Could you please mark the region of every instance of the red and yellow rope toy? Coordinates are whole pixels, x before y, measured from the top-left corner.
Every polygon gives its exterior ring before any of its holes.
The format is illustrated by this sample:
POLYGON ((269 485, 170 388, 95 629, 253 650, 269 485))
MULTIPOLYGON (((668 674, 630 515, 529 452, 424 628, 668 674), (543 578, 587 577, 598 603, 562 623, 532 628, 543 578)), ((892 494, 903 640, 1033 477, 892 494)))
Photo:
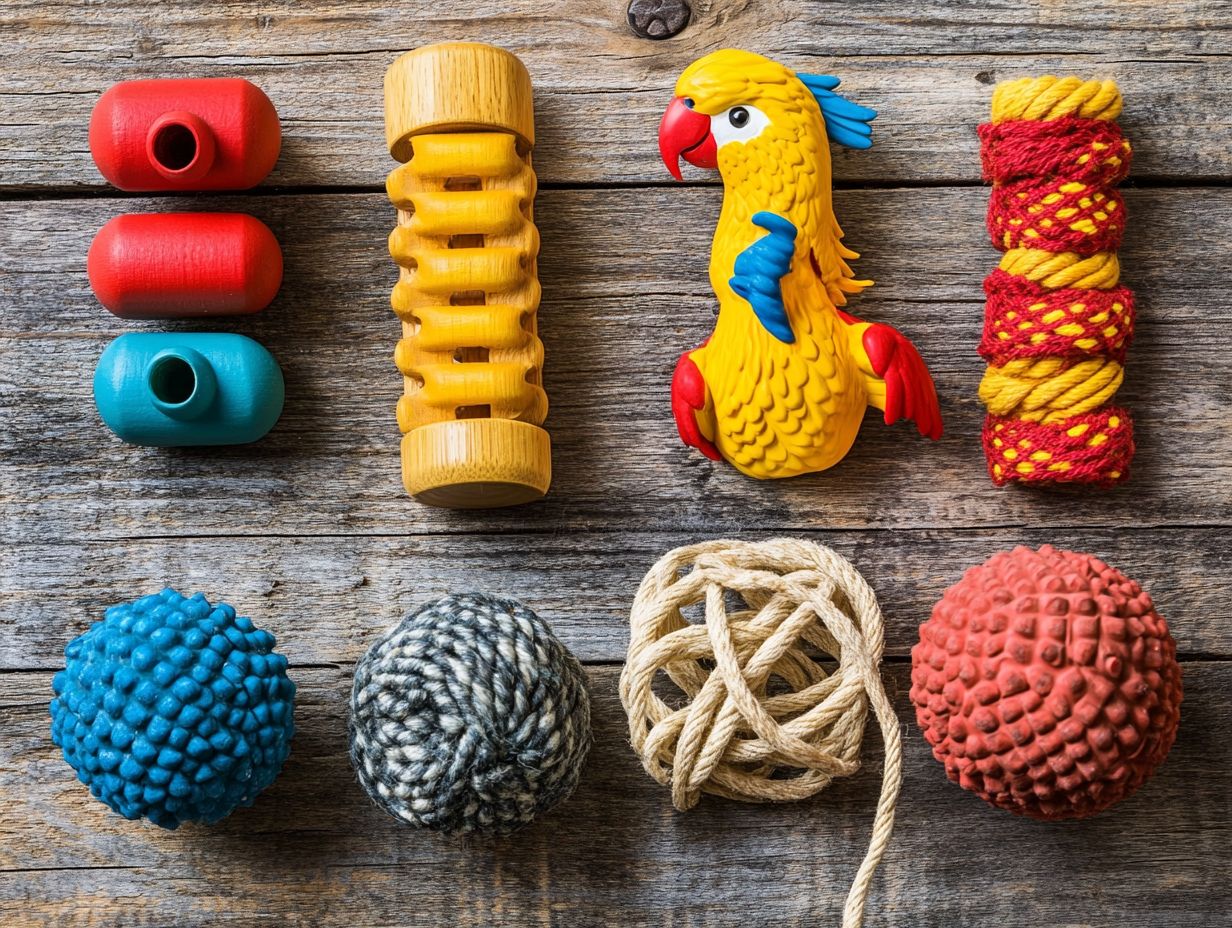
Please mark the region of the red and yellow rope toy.
POLYGON ((1126 479, 1134 448, 1130 413, 1110 401, 1122 382, 1124 357, 1133 332, 1133 293, 1119 283, 1118 251, 1125 225, 1125 203, 1115 187, 1128 173, 1132 149, 1115 122, 1123 101, 1114 82, 1047 76, 1001 83, 993 93, 991 122, 979 127, 984 176, 994 184, 987 219, 994 246, 1005 253, 999 265, 985 280, 986 304, 985 327, 978 353, 989 363, 978 393, 988 412, 982 436, 990 473, 995 483, 1077 483, 1110 486, 1126 479))

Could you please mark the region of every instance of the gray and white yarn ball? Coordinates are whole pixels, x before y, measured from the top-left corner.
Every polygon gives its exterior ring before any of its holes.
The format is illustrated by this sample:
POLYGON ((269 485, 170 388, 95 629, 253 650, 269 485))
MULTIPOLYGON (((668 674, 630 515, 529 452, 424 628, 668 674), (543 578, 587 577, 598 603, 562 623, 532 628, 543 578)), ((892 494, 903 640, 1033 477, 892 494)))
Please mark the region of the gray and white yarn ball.
POLYGON ((377 804, 403 822, 447 833, 479 831, 510 833, 573 793, 591 744, 589 701, 582 666, 535 613, 514 600, 478 594, 451 595, 413 611, 372 646, 356 667, 349 722, 351 758, 362 786, 377 804))

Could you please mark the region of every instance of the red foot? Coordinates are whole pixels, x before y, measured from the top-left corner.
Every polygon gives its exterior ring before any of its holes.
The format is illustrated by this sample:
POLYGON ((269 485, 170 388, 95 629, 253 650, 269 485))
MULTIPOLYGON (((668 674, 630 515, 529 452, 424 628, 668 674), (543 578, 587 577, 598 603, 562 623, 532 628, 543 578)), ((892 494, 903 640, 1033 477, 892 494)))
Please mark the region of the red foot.
POLYGON ((885 324, 873 324, 863 333, 863 345, 876 375, 886 382, 886 402, 884 417, 885 424, 892 424, 901 417, 915 421, 921 435, 938 440, 942 434, 942 421, 934 384, 925 364, 915 347, 897 330, 885 324))
POLYGON ((682 354, 674 372, 671 390, 671 406, 681 439, 686 445, 697 448, 707 457, 713 460, 720 460, 721 456, 714 444, 702 434, 695 414, 705 406, 706 385, 700 371, 690 356, 690 351, 682 354))

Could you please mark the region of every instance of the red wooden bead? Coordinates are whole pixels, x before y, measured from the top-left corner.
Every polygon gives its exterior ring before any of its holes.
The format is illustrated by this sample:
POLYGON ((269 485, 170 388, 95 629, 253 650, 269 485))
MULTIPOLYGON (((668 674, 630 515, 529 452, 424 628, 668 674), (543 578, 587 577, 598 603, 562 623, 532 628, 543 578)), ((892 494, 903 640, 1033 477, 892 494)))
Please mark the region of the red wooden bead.
POLYGON ((257 313, 271 302, 281 285, 283 264, 279 243, 266 225, 252 216, 238 213, 155 213, 120 215, 109 221, 97 234, 89 250, 87 265, 90 283, 98 299, 113 313, 124 318, 169 318, 257 313))
POLYGON ((118 189, 129 191, 212 190, 250 188, 266 177, 278 159, 281 137, 278 116, 269 98, 258 87, 240 78, 138 80, 118 83, 105 92, 96 104, 90 121, 89 142, 93 158, 103 176, 118 189))

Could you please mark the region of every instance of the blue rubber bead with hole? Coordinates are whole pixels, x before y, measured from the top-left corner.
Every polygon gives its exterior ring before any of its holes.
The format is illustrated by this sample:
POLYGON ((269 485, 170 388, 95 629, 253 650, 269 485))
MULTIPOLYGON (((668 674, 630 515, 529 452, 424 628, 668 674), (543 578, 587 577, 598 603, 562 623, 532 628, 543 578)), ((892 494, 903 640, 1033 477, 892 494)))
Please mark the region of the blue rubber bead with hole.
POLYGON ((228 333, 130 333, 116 338, 104 351, 94 374, 94 397, 103 422, 121 439, 132 444, 163 447, 241 444, 259 440, 274 426, 282 411, 286 389, 278 363, 262 345, 245 336, 228 333))
POLYGON ((128 820, 145 818, 169 830, 185 822, 216 823, 237 808, 249 806, 278 775, 288 755, 294 731, 293 714, 295 686, 287 675, 287 658, 274 651, 275 639, 225 603, 211 604, 201 592, 189 598, 167 588, 160 593, 110 607, 102 619, 65 646, 66 668, 54 676, 50 707, 52 739, 92 794, 128 820))

